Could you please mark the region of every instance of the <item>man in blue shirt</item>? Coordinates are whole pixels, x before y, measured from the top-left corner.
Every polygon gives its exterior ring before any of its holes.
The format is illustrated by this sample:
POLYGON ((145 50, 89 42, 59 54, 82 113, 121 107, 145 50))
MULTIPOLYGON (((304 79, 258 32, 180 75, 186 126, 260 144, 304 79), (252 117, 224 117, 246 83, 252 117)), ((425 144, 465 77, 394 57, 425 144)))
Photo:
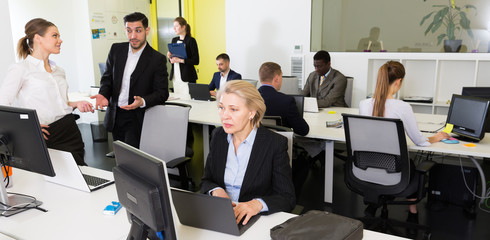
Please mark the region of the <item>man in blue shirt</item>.
POLYGON ((209 85, 209 89, 211 96, 216 96, 216 91, 214 90, 219 90, 220 86, 223 86, 227 81, 234 80, 238 80, 242 79, 242 76, 234 71, 230 69, 229 64, 230 64, 230 60, 229 56, 225 53, 221 53, 223 54, 218 55, 216 59, 216 63, 219 71, 214 73, 212 80, 209 85))

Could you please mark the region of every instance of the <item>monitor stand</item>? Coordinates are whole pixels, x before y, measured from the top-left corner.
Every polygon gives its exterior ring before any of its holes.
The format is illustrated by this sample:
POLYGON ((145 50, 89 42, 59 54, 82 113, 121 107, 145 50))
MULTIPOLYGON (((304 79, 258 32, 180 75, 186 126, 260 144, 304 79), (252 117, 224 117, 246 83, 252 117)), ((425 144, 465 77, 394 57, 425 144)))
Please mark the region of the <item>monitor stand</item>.
POLYGON ((29 197, 20 195, 12 195, 8 196, 6 189, 6 184, 3 180, 3 174, 1 178, 0 191, 0 216, 8 217, 27 210, 40 206, 43 202, 35 200, 33 197, 29 197))

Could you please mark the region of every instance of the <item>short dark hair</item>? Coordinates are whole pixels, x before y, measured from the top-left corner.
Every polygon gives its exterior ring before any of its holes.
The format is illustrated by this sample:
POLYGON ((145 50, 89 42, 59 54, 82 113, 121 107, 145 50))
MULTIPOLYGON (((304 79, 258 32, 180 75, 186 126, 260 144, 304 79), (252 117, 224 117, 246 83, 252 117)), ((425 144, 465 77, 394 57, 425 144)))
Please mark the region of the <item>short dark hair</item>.
POLYGON ((281 66, 276 63, 272 62, 266 62, 262 64, 259 70, 259 78, 261 82, 267 83, 271 83, 273 79, 276 75, 278 75, 282 74, 281 66))
POLYGON ((328 64, 331 60, 330 56, 328 52, 324 50, 322 50, 318 51, 314 56, 313 59, 316 60, 323 60, 325 64, 328 64))
POLYGON ((226 61, 230 61, 230 58, 229 57, 226 53, 222 53, 218 55, 216 59, 217 60, 222 59, 226 61))
POLYGON ((134 13, 129 14, 124 17, 123 19, 125 24, 128 22, 136 22, 141 21, 145 29, 148 27, 148 18, 142 13, 138 12, 134 12, 134 13))

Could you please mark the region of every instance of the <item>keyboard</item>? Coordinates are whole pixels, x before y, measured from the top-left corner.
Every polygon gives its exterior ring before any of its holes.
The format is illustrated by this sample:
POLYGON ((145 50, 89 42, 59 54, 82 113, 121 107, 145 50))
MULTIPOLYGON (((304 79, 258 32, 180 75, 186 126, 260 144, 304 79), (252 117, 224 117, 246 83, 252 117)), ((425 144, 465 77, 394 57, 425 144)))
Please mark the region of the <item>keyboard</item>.
POLYGON ((103 184, 109 182, 109 180, 93 176, 84 174, 82 174, 87 184, 87 185, 92 186, 98 186, 103 184))

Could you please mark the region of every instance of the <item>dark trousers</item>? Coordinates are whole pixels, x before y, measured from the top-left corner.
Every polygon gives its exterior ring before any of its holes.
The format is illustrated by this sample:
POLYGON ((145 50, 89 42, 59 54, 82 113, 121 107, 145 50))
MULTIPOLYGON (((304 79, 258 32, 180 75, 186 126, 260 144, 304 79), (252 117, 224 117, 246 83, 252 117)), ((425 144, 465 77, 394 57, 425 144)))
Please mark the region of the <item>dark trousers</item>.
POLYGON ((138 112, 135 110, 125 110, 118 107, 116 113, 115 124, 112 133, 114 141, 118 140, 130 145, 136 148, 139 148, 142 126, 143 120, 138 116, 138 112))
POLYGON ((48 140, 46 140, 47 147, 50 148, 65 151, 72 153, 75 160, 78 165, 87 165, 84 161, 84 153, 85 153, 83 140, 82 139, 81 133, 76 123, 74 114, 68 114, 62 118, 50 124, 47 129, 50 135, 47 136, 48 140))

